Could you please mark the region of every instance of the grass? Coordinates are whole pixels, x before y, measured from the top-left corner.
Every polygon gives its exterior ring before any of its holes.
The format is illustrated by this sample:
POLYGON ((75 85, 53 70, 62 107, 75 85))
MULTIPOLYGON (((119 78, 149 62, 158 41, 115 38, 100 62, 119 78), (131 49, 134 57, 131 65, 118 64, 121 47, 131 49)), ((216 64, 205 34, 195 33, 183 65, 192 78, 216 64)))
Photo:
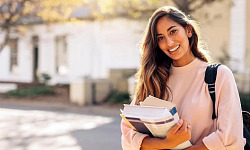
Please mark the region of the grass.
POLYGON ((23 97, 33 97, 43 95, 53 95, 54 93, 53 89, 48 86, 44 85, 36 85, 38 86, 34 86, 29 88, 25 88, 8 91, 6 94, 5 92, 5 96, 11 96, 20 98, 23 97))
POLYGON ((130 102, 130 97, 128 93, 116 92, 111 92, 111 93, 108 99, 108 102, 112 104, 126 104, 124 103, 129 104, 130 102))

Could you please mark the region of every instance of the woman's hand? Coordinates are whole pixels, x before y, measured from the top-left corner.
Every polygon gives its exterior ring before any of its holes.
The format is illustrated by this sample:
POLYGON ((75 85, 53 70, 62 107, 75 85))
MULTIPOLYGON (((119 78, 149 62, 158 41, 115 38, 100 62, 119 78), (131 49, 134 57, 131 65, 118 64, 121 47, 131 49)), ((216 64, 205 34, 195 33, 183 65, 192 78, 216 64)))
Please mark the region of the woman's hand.
POLYGON ((165 139, 166 143, 169 143, 167 144, 172 146, 170 147, 174 147, 173 148, 177 146, 182 143, 191 139, 191 129, 192 129, 190 124, 188 124, 188 122, 184 120, 180 119, 178 123, 171 129, 169 131, 167 134, 166 138, 165 139))
POLYGON ((203 141, 202 143, 195 145, 185 149, 186 150, 208 150, 208 148, 204 145, 203 141))
POLYGON ((142 142, 140 150, 146 150, 165 149, 172 149, 174 148, 180 144, 191 139, 191 127, 192 126, 188 125, 187 121, 184 121, 180 119, 178 123, 172 128, 168 131, 167 136, 165 139, 150 137, 145 137, 142 142))

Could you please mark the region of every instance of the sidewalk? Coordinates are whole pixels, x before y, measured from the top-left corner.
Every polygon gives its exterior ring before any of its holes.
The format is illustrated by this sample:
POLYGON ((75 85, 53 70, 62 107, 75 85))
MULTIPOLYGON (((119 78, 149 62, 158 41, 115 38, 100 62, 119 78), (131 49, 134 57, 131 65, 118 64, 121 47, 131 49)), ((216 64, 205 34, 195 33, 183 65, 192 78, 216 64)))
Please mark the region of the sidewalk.
POLYGON ((5 99, 1 97, 0 98, 0 107, 17 107, 28 108, 32 107, 33 109, 44 110, 53 110, 57 111, 60 110, 64 110, 73 112, 94 114, 95 115, 114 116, 119 116, 120 112, 120 109, 122 109, 122 105, 116 105, 118 104, 111 105, 113 104, 92 105, 86 106, 81 106, 68 102, 62 103, 64 102, 57 102, 39 101, 35 100, 35 101, 30 100, 16 99, 5 99))
POLYGON ((1 129, 0 134, 0 145, 1 149, 22 150, 44 150, 42 149, 51 150, 97 150, 101 149, 106 150, 121 150, 121 145, 120 136, 121 138, 120 123, 121 119, 119 115, 120 113, 119 109, 121 105, 107 105, 79 106, 69 103, 60 103, 44 101, 21 100, 15 99, 0 99, 0 119, 1 123, 0 125, 1 129))

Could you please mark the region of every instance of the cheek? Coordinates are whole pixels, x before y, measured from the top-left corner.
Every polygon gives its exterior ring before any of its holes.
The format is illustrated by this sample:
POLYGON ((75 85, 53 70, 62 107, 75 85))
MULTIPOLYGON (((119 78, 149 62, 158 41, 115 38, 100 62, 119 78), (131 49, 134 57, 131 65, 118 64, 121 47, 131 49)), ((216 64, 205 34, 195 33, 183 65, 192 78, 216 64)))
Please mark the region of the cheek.
POLYGON ((158 45, 160 49, 164 51, 166 48, 166 44, 164 44, 163 40, 162 42, 158 42, 158 45))
POLYGON ((188 38, 184 38, 183 43, 184 46, 187 47, 189 46, 189 42, 188 38))
POLYGON ((180 37, 180 41, 182 41, 182 43, 187 44, 189 44, 189 40, 187 35, 186 34, 182 34, 184 35, 180 37))

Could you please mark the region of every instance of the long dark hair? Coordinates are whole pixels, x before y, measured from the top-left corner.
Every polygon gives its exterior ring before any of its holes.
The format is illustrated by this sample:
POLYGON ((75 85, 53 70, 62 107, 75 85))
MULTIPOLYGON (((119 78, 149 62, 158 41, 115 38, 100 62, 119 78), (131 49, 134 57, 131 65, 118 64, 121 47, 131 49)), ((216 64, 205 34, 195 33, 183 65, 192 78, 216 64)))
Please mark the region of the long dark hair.
POLYGON ((185 28, 190 26, 192 33, 192 37, 189 38, 189 42, 190 48, 194 56, 205 62, 210 62, 211 58, 206 51, 201 48, 202 45, 200 43, 198 25, 181 11, 174 7, 169 6, 165 6, 156 10, 153 14, 150 19, 147 27, 145 31, 145 36, 143 40, 142 49, 141 65, 136 75, 138 79, 136 91, 135 95, 136 97, 136 104, 145 99, 149 95, 151 95, 161 99, 164 98, 168 99, 170 94, 170 89, 166 84, 168 80, 169 76, 169 71, 172 63, 172 59, 167 56, 159 47, 158 45, 156 29, 156 25, 158 21, 161 17, 166 17, 178 23, 185 28))

